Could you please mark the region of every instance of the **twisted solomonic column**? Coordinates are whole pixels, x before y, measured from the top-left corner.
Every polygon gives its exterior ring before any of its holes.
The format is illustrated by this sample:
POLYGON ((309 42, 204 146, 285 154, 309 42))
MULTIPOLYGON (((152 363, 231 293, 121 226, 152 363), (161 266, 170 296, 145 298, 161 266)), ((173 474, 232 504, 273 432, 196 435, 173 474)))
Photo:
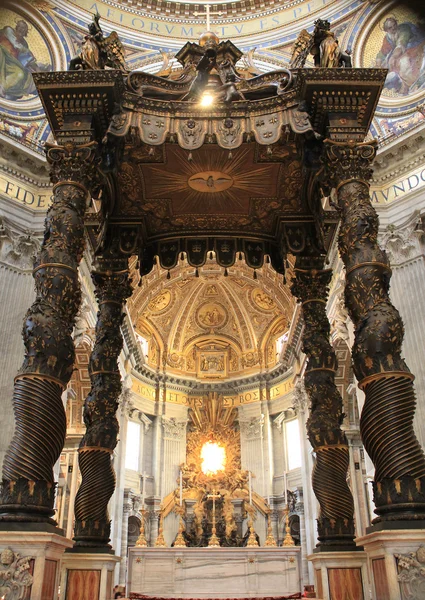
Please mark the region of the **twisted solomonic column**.
POLYGON ((402 319, 388 297, 391 272, 386 254, 378 247, 378 217, 369 197, 369 180, 372 174, 371 167, 377 148, 377 143, 342 143, 325 141, 325 178, 336 188, 341 220, 339 239, 339 250, 346 269, 345 303, 355 327, 355 340, 352 353, 355 374, 366 397, 360 424, 363 443, 375 466, 374 499, 379 521, 399 521, 399 528, 407 521, 416 522, 417 527, 425 517, 425 456, 413 430, 415 403, 413 377, 401 356, 401 348, 404 332, 402 319))
POLYGON ((82 481, 75 500, 75 529, 74 536, 77 551, 89 548, 100 548, 109 549, 110 523, 107 507, 115 488, 115 475, 112 465, 112 453, 117 444, 117 437, 119 429, 118 421, 115 415, 118 407, 118 400, 122 389, 120 372, 118 366, 118 358, 123 346, 121 327, 124 303, 132 291, 130 284, 127 259, 117 260, 98 260, 99 269, 92 274, 96 295, 99 305, 96 328, 96 338, 89 364, 89 371, 91 382, 91 390, 85 402, 84 419, 87 428, 79 449, 79 465, 82 477, 82 481))
POLYGON ((90 195, 89 190, 97 180, 97 144, 93 142, 85 145, 48 146, 47 158, 52 167, 51 178, 55 184, 53 202, 47 214, 43 244, 35 263, 34 272, 36 299, 26 315, 23 330, 25 349, 24 363, 15 379, 13 400, 16 428, 4 460, 0 510, 0 521, 44 522, 56 524, 52 519, 56 485, 54 481, 53 468, 63 448, 66 432, 66 419, 61 395, 72 374, 75 354, 71 335, 81 298, 77 268, 84 252, 84 214, 90 195))
POLYGON ((320 506, 320 512, 318 520, 318 546, 321 551, 346 550, 355 550, 354 535, 354 505, 352 495, 347 483, 347 475, 349 464, 349 450, 345 435, 341 428, 343 417, 343 402, 335 384, 335 377, 338 365, 335 352, 330 342, 330 326, 326 312, 326 304, 328 296, 328 288, 332 275, 332 271, 323 269, 323 258, 317 258, 298 256, 296 262, 295 279, 292 285, 292 293, 301 301, 304 321, 303 340, 303 351, 309 359, 304 377, 305 387, 311 403, 307 427, 308 437, 316 455, 312 478, 313 489, 320 506))

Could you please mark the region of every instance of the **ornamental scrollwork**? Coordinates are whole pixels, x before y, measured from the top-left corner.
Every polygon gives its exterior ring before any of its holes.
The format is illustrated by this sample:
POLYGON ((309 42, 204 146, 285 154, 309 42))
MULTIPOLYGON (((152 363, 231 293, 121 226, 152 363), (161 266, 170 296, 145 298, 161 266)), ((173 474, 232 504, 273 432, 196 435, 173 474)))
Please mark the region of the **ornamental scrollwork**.
POLYGON ((422 600, 425 596, 425 546, 421 545, 416 552, 412 552, 408 554, 394 554, 397 561, 398 575, 397 579, 400 583, 404 600, 422 600))
POLYGON ((21 600, 26 597, 29 590, 33 583, 33 576, 30 574, 32 557, 25 557, 9 548, 5 548, 1 553, 0 558, 0 590, 1 598, 5 600, 21 600))

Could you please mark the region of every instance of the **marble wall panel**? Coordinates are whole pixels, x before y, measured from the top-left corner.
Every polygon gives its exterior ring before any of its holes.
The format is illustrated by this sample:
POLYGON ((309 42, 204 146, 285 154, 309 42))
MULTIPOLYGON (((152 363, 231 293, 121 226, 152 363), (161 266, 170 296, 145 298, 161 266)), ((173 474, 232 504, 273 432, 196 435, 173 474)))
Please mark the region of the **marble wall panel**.
POLYGON ((57 572, 57 561, 51 560, 46 559, 45 564, 44 574, 44 578, 42 590, 42 600, 54 600, 55 589, 55 585, 57 572))
POLYGON ((99 600, 101 572, 100 570, 69 570, 68 572, 67 587, 66 600, 99 600))
POLYGON ((328 568, 329 592, 331 600, 364 600, 362 577, 360 568, 328 568))
POLYGON ((372 560, 372 568, 375 591, 376 598, 380 600, 390 600, 390 593, 388 583, 387 575, 386 571, 385 558, 380 558, 372 560))

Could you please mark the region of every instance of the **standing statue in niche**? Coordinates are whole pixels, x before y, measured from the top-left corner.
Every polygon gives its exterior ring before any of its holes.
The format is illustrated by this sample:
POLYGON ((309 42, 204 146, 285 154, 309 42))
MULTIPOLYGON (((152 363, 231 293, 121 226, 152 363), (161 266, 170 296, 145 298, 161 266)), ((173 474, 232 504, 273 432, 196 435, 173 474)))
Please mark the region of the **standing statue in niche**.
POLYGON ((78 55, 70 60, 69 70, 102 70, 106 68, 126 71, 125 56, 125 51, 117 33, 113 31, 105 38, 99 23, 100 19, 100 14, 93 15, 93 21, 88 27, 89 32, 85 37, 78 55))

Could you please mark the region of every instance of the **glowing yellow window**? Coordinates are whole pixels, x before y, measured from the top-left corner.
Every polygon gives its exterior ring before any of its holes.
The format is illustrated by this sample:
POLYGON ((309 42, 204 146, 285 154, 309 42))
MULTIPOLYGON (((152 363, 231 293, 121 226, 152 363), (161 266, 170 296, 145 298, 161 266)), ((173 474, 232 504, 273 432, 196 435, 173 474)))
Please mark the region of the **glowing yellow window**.
POLYGON ((225 448, 217 443, 207 442, 202 448, 201 452, 202 466, 202 470, 204 474, 209 475, 215 474, 219 471, 223 471, 225 467, 226 459, 226 453, 225 448))

